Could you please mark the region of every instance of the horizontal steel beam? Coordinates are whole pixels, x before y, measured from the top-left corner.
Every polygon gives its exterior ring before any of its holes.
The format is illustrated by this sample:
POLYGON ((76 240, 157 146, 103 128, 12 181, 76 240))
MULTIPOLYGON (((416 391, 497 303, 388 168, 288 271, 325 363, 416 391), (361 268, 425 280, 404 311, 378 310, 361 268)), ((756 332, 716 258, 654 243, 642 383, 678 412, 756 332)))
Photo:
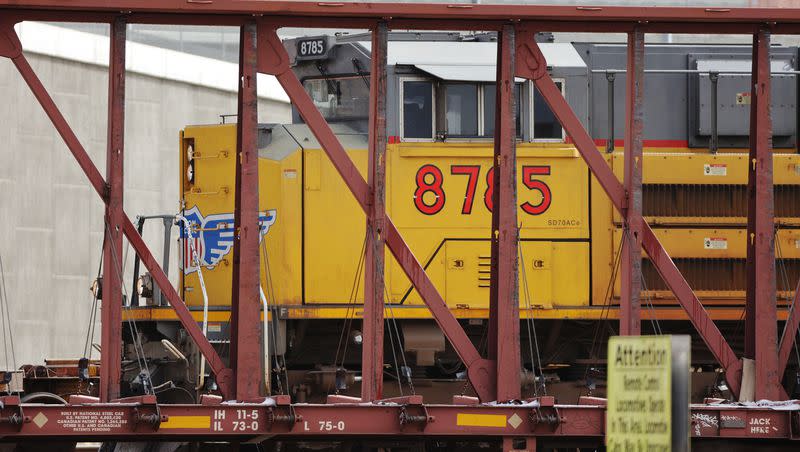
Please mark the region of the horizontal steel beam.
POLYGON ((73 11, 123 12, 234 14, 284 15, 322 17, 353 18, 467 19, 528 20, 602 22, 636 21, 739 23, 763 22, 790 23, 800 23, 800 8, 774 7, 715 8, 711 7, 575 6, 522 4, 509 8, 506 4, 428 3, 415 4, 412 8, 407 4, 391 2, 381 3, 343 2, 311 2, 244 0, 217 0, 211 1, 187 0, 72 0, 68 2, 61 0, 0 0, 0 7, 73 11))
MULTIPOLYGON (((408 29, 423 30, 466 30, 499 31, 509 20, 513 20, 523 27, 540 31, 557 32, 629 33, 636 27, 645 33, 724 34, 752 34, 763 28, 766 20, 773 34, 800 34, 800 21, 760 19, 767 16, 753 16, 749 21, 738 18, 732 22, 720 21, 716 15, 691 21, 674 17, 652 18, 643 23, 640 17, 612 19, 605 16, 547 17, 523 18, 510 14, 501 17, 485 17, 465 18, 461 16, 446 16, 434 18, 425 18, 396 15, 384 18, 389 29, 402 30, 408 29)), ((240 26, 252 20, 252 12, 240 12, 228 14, 219 14, 203 8, 188 9, 177 12, 171 9, 139 9, 121 12, 74 3, 64 9, 31 9, 34 5, 9 6, 8 0, 0 0, 0 15, 16 20, 90 23, 111 23, 116 17, 123 16, 128 23, 139 24, 208 25, 240 26)), ((307 12, 299 15, 284 11, 279 14, 270 14, 270 20, 282 27, 367 29, 374 25, 375 17, 361 15, 344 17, 334 14, 313 15, 307 12)))
MULTIPOLYGON (((127 23, 138 24, 209 25, 241 26, 253 18, 251 14, 211 14, 203 12, 160 12, 120 13, 105 11, 75 11, 31 9, 6 9, 0 6, 0 14, 10 17, 16 17, 18 21, 38 21, 90 23, 110 23, 118 16, 124 16, 127 23)), ((763 25, 760 21, 731 23, 719 22, 680 22, 670 21, 641 23, 637 20, 613 21, 545 20, 540 18, 535 20, 522 20, 519 24, 524 27, 541 31, 556 32, 628 33, 635 27, 646 33, 725 34, 753 34, 763 25)), ((425 19, 395 17, 386 19, 388 28, 398 30, 412 29, 419 30, 467 30, 499 31, 509 20, 495 19, 425 19)), ((270 20, 283 27, 367 29, 374 25, 375 19, 359 17, 349 17, 270 15, 270 20)), ((774 34, 800 34, 800 23, 777 23, 772 25, 774 34)))
MULTIPOLYGON (((580 438, 602 442, 605 434, 605 407, 600 400, 596 405, 554 405, 551 397, 525 404, 493 405, 359 404, 280 404, 286 398, 266 399, 264 403, 209 405, 160 405, 124 400, 119 403, 58 405, 20 404, 18 397, 2 397, 4 403, 0 415, 0 435, 7 441, 23 438, 79 439, 83 441, 169 439, 258 441, 268 439, 360 438, 421 437, 497 438, 508 436, 565 440, 580 438)), ((715 405, 693 405, 691 435, 695 438, 756 438, 764 440, 796 439, 792 427, 798 416, 798 409, 778 410, 769 408, 715 405)), ((154 396, 138 398, 146 402, 154 402, 154 396)))

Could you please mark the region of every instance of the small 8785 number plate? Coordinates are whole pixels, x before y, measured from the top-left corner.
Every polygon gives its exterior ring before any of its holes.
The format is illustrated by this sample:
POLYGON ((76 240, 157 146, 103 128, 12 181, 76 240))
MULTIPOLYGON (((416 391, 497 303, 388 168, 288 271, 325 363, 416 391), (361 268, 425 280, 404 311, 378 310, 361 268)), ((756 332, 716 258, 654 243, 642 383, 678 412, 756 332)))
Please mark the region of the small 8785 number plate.
POLYGON ((310 38, 298 39, 297 44, 297 59, 318 59, 327 57, 328 47, 328 43, 326 37, 317 37, 315 38, 310 38))

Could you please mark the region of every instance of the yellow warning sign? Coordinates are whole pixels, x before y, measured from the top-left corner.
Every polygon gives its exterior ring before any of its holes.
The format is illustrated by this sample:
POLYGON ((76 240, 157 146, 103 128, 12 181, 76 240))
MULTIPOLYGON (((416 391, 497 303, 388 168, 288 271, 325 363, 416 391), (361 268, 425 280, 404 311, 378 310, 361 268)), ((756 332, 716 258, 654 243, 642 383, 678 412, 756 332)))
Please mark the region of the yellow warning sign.
POLYGON ((751 103, 751 93, 749 92, 742 92, 740 93, 736 93, 736 105, 750 105, 751 103))
MULTIPOLYGON (((608 397, 606 427, 606 443, 608 452, 639 451, 666 452, 683 448, 674 449, 673 438, 673 423, 675 416, 688 417, 688 338, 675 336, 640 336, 636 337, 611 337, 608 346, 608 397), (680 409, 673 412, 672 405, 673 395, 673 348, 675 339, 681 339, 679 364, 686 367, 685 375, 677 385, 681 392, 675 400, 686 398, 686 415, 680 409)), ((676 433, 682 434, 684 428, 688 429, 688 418, 685 427, 682 420, 674 421, 678 424, 676 433)))

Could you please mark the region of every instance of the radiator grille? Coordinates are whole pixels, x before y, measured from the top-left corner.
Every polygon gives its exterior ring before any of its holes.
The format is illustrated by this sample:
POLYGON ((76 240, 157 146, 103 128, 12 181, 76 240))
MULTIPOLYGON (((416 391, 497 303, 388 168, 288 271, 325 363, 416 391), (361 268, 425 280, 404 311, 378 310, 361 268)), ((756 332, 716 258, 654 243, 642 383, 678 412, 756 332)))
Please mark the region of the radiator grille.
MULTIPOLYGON (((747 217, 747 187, 743 185, 712 185, 690 184, 645 184, 643 188, 643 212, 644 216, 665 217, 747 217)), ((800 185, 775 185, 774 191, 775 197, 775 216, 783 218, 800 217, 800 185)))
MULTIPOLYGON (((694 291, 746 291, 746 259, 675 258, 674 262, 694 291)), ((781 259, 776 262, 777 287, 778 291, 793 291, 800 275, 800 259, 781 259), (786 278, 784 275, 783 266, 785 266, 786 278)), ((669 290, 653 266, 649 259, 642 259, 642 271, 645 283, 648 290, 664 291, 669 290)))

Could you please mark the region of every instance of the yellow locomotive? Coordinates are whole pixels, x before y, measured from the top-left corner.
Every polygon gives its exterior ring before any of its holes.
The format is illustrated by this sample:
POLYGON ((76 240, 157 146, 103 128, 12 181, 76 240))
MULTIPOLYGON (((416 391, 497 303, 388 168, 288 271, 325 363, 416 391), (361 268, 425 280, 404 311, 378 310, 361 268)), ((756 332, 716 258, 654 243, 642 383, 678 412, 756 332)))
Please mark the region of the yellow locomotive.
MULTIPOLYGON (((488 314, 490 257, 492 127, 494 123, 495 43, 490 35, 391 34, 389 44, 386 209, 452 311, 479 345, 488 314)), ((707 75, 682 69, 749 66, 749 48, 732 46, 663 46, 647 48, 648 66, 668 71, 646 75, 645 86, 644 215, 710 313, 725 328, 736 329, 744 304, 746 219, 748 81, 741 75, 721 73, 715 87, 707 75), (711 88, 719 91, 718 105, 709 105, 711 88), (712 135, 718 137, 720 149, 708 149, 712 135), (716 109, 720 123, 709 123, 711 109, 716 109)), ((282 356, 274 368, 289 390, 305 399, 357 380, 358 352, 340 352, 343 341, 355 344, 363 296, 364 214, 307 127, 295 112, 293 123, 259 126, 259 183, 262 287, 273 337, 268 360, 282 356)), ((616 274, 622 232, 620 218, 531 82, 517 83, 517 162, 520 235, 520 317, 536 320, 538 329, 522 333, 535 340, 539 358, 521 358, 538 376, 548 368, 566 378, 585 376, 585 367, 602 362, 596 352, 598 324, 617 317, 619 279, 616 274), (581 369, 576 373, 557 369, 566 365, 581 369)), ((181 230, 181 294, 200 322, 206 305, 208 336, 224 350, 230 306, 236 124, 187 126, 179 135, 181 214, 191 226, 181 230)), ((363 175, 366 171, 369 47, 368 37, 343 35, 287 40, 296 73, 363 175)), ((612 87, 624 82, 625 45, 541 42, 549 71, 621 180, 624 90, 612 87)), ((800 275, 800 157, 797 152, 797 85, 792 77, 777 76, 773 83, 774 158, 779 304, 788 300, 800 275)), ((388 368, 403 367, 410 377, 459 381, 457 360, 398 264, 389 256, 386 271, 386 316, 396 329, 392 334, 404 362, 387 363, 388 368)), ((685 315, 645 256, 643 263, 643 317, 666 324, 644 327, 684 332, 685 315)), ((157 326, 174 322, 171 310, 158 299, 125 314, 156 326, 151 338, 172 330, 157 326)), ((774 48, 772 63, 795 69, 794 48, 774 48)), ((712 362, 702 350, 692 355, 700 364, 712 362)))

